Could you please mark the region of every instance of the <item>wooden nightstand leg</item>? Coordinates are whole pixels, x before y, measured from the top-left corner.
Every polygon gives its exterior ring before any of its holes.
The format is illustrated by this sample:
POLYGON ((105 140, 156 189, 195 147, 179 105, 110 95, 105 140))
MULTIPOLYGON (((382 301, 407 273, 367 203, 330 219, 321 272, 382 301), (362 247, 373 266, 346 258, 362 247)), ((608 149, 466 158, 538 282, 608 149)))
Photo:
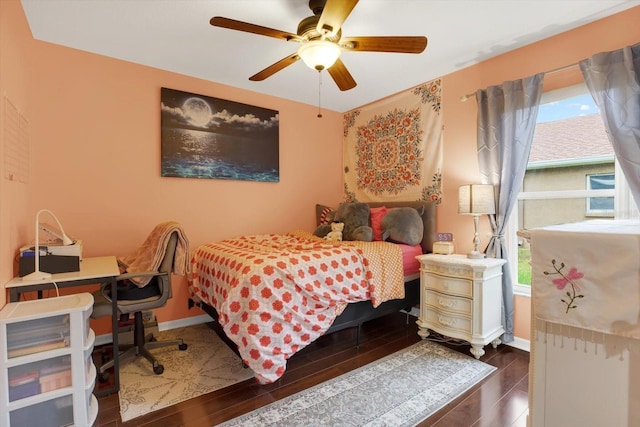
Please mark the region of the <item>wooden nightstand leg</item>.
POLYGON ((423 339, 426 339, 430 334, 430 332, 427 327, 423 326, 423 325, 420 319, 417 321, 416 322, 419 328, 418 332, 417 332, 419 336, 423 339))
POLYGON ((480 359, 485 353, 484 349, 482 348, 485 346, 481 345, 476 345, 472 344, 472 349, 471 347, 470 352, 474 355, 476 359, 480 359))

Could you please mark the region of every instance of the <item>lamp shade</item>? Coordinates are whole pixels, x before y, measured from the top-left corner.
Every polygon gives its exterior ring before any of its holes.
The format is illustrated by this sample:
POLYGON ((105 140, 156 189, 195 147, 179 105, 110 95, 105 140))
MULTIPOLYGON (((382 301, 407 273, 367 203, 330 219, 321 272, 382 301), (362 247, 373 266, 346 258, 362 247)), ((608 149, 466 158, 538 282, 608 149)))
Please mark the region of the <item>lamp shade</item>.
POLYGON ((303 60, 308 67, 319 71, 331 67, 339 57, 341 53, 341 48, 335 43, 324 40, 315 40, 302 44, 298 50, 298 54, 303 60))
POLYGON ((495 214, 494 186, 486 184, 468 184, 459 187, 459 201, 458 212, 461 214, 495 214))

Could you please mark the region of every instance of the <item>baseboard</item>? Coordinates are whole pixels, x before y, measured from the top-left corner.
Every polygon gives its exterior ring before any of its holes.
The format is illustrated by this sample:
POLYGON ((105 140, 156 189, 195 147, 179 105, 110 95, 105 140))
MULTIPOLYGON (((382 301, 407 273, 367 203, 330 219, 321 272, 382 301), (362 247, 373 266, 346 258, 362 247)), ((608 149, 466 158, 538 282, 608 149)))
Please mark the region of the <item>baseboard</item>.
MULTIPOLYGON (((410 312, 408 314, 417 318, 419 317, 420 313, 420 309, 416 307, 412 307, 410 312)), ((404 312, 406 312, 406 310, 401 310, 404 312)))
MULTIPOLYGON (((211 317, 206 314, 202 314, 202 315, 185 318, 166 322, 162 322, 158 324, 159 331, 169 330, 184 327, 190 326, 198 324, 205 323, 212 321, 211 317)), ((107 334, 104 334, 96 337, 95 344, 97 346, 112 343, 112 337, 111 333, 107 334)))
MULTIPOLYGON (((211 317, 206 314, 191 317, 165 322, 159 323, 158 327, 160 331, 168 330, 195 325, 212 321, 211 317)), ((518 337, 514 337, 514 341, 505 344, 527 352, 530 352, 530 341, 518 337)), ((95 345, 100 345, 109 344, 112 342, 112 338, 111 334, 105 334, 96 337, 95 345)), ((409 314, 415 317, 418 317, 420 312, 418 308, 413 307, 409 314)))
POLYGON ((530 352, 530 342, 529 340, 521 339, 523 338, 514 337, 514 341, 506 344, 515 348, 528 352, 530 352))
POLYGON ((210 322, 213 320, 208 314, 202 314, 202 315, 185 318, 166 322, 159 323, 159 330, 161 331, 168 330, 200 324, 210 322))
POLYGON ((106 334, 97 336, 96 335, 95 344, 93 345, 98 346, 112 343, 112 335, 110 334, 106 334))

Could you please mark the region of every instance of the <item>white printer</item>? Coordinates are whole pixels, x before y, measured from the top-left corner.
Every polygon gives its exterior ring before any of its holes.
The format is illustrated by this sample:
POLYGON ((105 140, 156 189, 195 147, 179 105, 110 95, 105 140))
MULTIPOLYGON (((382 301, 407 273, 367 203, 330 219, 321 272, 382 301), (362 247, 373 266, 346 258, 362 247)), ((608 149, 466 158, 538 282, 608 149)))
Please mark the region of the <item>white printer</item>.
MULTIPOLYGON (((38 255, 39 265, 39 270, 48 273, 59 273, 79 271, 82 258, 82 241, 73 239, 66 236, 57 228, 49 224, 41 223, 38 228, 54 237, 45 243, 38 240, 39 251, 38 255)), ((35 271, 35 265, 36 245, 27 245, 20 248, 19 267, 19 276, 23 277, 35 271)))
MULTIPOLYGON (((40 223, 39 228, 55 238, 55 241, 40 244, 40 255, 43 256, 48 255, 71 256, 75 256, 82 260, 82 241, 70 237, 73 243, 69 245, 63 245, 63 233, 56 227, 50 224, 44 223, 40 223)), ((35 247, 32 245, 30 246, 24 246, 20 248, 20 256, 34 256, 35 247)))

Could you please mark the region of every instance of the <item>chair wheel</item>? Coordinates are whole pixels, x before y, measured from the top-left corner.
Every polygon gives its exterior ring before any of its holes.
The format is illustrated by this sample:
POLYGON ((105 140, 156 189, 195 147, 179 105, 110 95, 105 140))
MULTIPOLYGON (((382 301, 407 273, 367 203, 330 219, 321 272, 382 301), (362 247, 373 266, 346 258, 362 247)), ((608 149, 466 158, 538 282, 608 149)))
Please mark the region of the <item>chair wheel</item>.
POLYGON ((98 380, 100 383, 104 383, 107 382, 110 376, 111 375, 107 372, 103 372, 105 373, 99 373, 98 376, 98 380))
POLYGON ((179 350, 183 351, 187 350, 188 346, 186 343, 182 343, 184 344, 179 344, 178 346, 179 350))
POLYGON ((154 366, 153 369, 154 373, 157 375, 159 375, 163 373, 164 369, 163 365, 157 364, 159 365, 154 366))

